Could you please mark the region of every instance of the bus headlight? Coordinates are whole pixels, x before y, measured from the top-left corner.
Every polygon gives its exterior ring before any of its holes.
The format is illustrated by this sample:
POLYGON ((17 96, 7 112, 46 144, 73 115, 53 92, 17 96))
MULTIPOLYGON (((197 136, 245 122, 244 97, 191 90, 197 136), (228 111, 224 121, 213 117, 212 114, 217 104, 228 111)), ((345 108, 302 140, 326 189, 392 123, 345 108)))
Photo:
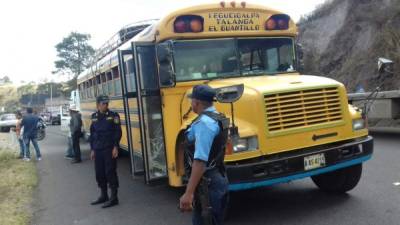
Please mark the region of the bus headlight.
POLYGON ((355 119, 357 120, 353 120, 352 125, 354 131, 364 129, 365 127, 365 123, 364 119, 355 119))
POLYGON ((236 141, 236 142, 233 147, 233 152, 236 153, 246 151, 258 150, 258 140, 257 136, 250 136, 252 137, 240 138, 236 141))

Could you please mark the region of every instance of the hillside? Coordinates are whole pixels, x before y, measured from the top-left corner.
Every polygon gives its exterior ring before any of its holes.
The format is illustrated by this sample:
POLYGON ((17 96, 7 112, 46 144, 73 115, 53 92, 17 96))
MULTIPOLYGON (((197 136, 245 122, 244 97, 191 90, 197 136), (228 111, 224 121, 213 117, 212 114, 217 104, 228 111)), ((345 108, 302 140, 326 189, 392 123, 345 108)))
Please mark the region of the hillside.
POLYGON ((361 85, 366 90, 370 90, 374 88, 378 82, 377 76, 377 57, 383 57, 388 58, 394 61, 395 65, 395 72, 393 77, 384 77, 384 90, 400 89, 400 0, 329 0, 320 6, 313 12, 303 18, 299 21, 299 42, 303 45, 304 51, 305 74, 313 74, 331 77, 344 83, 350 92, 354 92, 357 85, 361 85))
POLYGON ((0 85, 0 111, 4 106, 4 110, 7 112, 13 112, 17 110, 19 105, 17 89, 14 85, 10 84, 4 84, 0 85))

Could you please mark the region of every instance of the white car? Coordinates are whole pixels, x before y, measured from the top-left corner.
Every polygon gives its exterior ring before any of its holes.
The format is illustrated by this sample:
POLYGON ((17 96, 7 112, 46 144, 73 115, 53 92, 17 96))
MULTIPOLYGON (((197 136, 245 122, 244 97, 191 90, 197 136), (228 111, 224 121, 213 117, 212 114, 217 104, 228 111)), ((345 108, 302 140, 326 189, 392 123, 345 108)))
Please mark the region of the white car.
POLYGON ((0 116, 0 131, 3 132, 9 132, 10 130, 10 128, 15 128, 16 126, 17 120, 15 114, 4 114, 0 116))

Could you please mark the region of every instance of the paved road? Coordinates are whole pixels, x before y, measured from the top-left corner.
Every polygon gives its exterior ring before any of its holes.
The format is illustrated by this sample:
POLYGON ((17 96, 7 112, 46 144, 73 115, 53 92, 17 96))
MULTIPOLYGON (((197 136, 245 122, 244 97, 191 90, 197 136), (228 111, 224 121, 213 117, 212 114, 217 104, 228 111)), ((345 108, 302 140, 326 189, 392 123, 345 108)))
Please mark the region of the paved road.
MULTIPOLYGON (((400 225, 400 187, 393 184, 400 181, 400 164, 398 160, 400 156, 400 141, 396 135, 376 135, 376 150, 373 159, 365 164, 363 177, 358 187, 346 195, 330 195, 320 192, 309 179, 279 185, 255 190, 236 193, 231 194, 231 203, 230 216, 227 225, 265 224, 306 225, 312 224, 325 225, 356 225, 360 224, 381 225, 400 225)), ((77 224, 81 225, 108 224, 123 225, 127 224, 140 225, 177 225, 190 224, 190 215, 178 212, 176 208, 177 201, 183 190, 163 186, 149 187, 143 184, 143 177, 131 178, 129 171, 129 158, 123 158, 119 160, 120 190, 120 206, 104 210, 96 206, 90 206, 89 202, 98 195, 94 177, 93 163, 87 160, 88 156, 88 145, 82 145, 84 160, 83 164, 71 165, 63 156, 67 140, 57 131, 60 127, 50 127, 46 139, 41 143, 43 154, 43 160, 37 164, 40 177, 39 187, 36 196, 37 200, 34 205, 35 211, 33 224, 64 225, 77 224)))

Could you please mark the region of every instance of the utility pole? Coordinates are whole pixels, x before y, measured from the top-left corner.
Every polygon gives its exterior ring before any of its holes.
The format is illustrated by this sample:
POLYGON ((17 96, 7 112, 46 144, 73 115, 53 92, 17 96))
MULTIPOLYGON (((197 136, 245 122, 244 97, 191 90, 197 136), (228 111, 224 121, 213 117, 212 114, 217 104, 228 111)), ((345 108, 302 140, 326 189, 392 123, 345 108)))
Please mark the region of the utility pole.
POLYGON ((50 101, 51 109, 53 109, 53 101, 52 86, 52 82, 50 82, 50 101))

